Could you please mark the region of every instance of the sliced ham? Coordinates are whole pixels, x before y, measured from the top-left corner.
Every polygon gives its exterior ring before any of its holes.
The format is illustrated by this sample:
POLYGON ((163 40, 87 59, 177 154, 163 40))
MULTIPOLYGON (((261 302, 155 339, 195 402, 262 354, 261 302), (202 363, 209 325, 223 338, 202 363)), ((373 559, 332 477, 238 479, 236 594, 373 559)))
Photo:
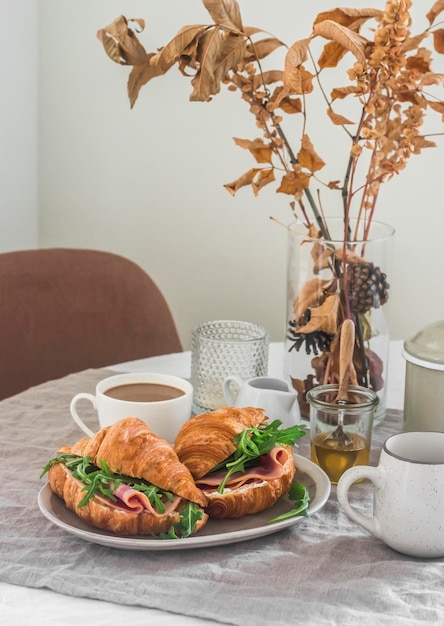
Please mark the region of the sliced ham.
MULTIPOLYGON (((228 480, 225 487, 231 489, 236 489, 247 483, 258 481, 270 481, 281 477, 284 472, 284 467, 291 453, 285 448, 276 445, 269 453, 260 457, 260 465, 246 469, 243 473, 238 472, 232 475, 228 480)), ((226 470, 225 470, 203 477, 196 481, 196 485, 202 490, 207 491, 217 488, 223 480, 226 474, 226 470)))
POLYGON ((166 510, 161 513, 157 512, 152 506, 146 494, 122 483, 112 492, 127 508, 136 513, 140 513, 145 510, 156 516, 161 516, 170 513, 176 509, 181 498, 177 496, 173 496, 173 500, 165 499, 164 504, 166 510))
MULTIPOLYGON (((144 511, 150 513, 156 517, 161 517, 175 511, 182 499, 178 496, 173 494, 173 500, 165 498, 163 502, 166 509, 161 513, 155 510, 152 506, 148 497, 144 493, 133 488, 121 482, 118 487, 113 491, 113 495, 117 498, 117 501, 113 501, 98 492, 93 496, 98 500, 105 504, 110 508, 120 508, 138 514, 144 511)), ((83 487, 85 487, 84 483, 72 477, 77 483, 83 487)), ((66 473, 72 476, 72 471, 64 466, 66 473)))

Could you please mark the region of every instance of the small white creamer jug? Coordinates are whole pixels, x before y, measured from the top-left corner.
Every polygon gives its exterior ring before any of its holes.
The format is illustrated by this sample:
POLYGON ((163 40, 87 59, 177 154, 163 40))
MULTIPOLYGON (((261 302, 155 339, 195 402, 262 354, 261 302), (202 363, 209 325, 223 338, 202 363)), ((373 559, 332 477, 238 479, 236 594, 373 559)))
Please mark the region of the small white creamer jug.
POLYGON ((277 419, 281 420, 283 428, 290 427, 300 422, 300 414, 296 391, 290 388, 288 383, 283 379, 264 376, 256 377, 246 380, 236 375, 232 375, 225 378, 224 383, 224 398, 226 403, 231 406, 242 407, 250 406, 264 409, 265 413, 270 421, 277 419), (237 387, 239 390, 237 394, 233 393, 233 387, 237 387))

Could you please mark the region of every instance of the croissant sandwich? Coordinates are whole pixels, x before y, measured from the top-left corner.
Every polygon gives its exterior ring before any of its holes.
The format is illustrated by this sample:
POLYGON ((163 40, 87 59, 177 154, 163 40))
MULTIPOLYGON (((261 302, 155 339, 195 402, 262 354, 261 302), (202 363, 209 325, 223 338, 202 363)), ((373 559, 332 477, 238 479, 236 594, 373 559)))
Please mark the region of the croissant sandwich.
POLYGON ((295 426, 284 429, 280 428, 281 422, 276 420, 269 424, 263 410, 251 407, 241 408, 223 407, 217 410, 193 417, 181 427, 174 443, 174 448, 181 462, 188 467, 197 485, 208 496, 208 504, 205 509, 211 518, 239 518, 249 514, 257 513, 271 507, 278 499, 289 491, 296 471, 292 447, 296 440, 305 434, 305 427, 295 426))
POLYGON ((63 499, 67 507, 89 525, 121 535, 151 535, 161 538, 183 538, 197 531, 206 523, 208 516, 203 510, 207 503, 207 497, 196 485, 189 470, 179 460, 171 444, 154 434, 144 422, 137 418, 128 417, 102 429, 92 438, 80 440, 71 447, 64 446, 58 450, 58 455, 49 461, 42 474, 48 473, 49 483, 53 492, 63 499))

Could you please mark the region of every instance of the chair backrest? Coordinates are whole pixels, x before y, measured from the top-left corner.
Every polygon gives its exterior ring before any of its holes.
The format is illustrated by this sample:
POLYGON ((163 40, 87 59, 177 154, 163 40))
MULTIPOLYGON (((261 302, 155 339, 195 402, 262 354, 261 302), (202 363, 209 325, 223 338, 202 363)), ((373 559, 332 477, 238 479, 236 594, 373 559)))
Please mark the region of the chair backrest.
POLYGON ((142 268, 128 259, 112 253, 94 250, 63 248, 50 248, 0 253, 0 400, 37 384, 88 368, 96 368, 150 356, 182 351, 182 347, 170 309, 158 287, 142 268))

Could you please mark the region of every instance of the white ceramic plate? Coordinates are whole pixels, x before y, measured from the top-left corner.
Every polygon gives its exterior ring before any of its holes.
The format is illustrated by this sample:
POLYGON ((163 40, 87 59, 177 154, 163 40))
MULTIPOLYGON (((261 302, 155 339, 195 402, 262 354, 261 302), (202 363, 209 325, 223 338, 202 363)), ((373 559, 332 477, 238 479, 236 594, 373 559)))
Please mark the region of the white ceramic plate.
MULTIPOLYGON (((91 527, 86 524, 65 506, 64 502, 52 492, 51 487, 47 483, 39 492, 38 503, 43 515, 52 523, 70 533, 89 542, 120 549, 135 550, 180 550, 231 544, 271 534, 302 521, 304 517, 298 516, 279 522, 268 524, 268 521, 292 508, 292 502, 286 497, 281 498, 273 507, 261 513, 234 520, 218 520, 210 519, 206 525, 197 535, 182 539, 175 540, 169 539, 163 540, 139 536, 135 537, 119 536, 109 532, 91 527)), ((310 503, 307 515, 312 515, 323 507, 329 496, 331 488, 330 482, 324 471, 305 457, 294 455, 297 468, 295 481, 304 483, 310 494, 310 503)))

